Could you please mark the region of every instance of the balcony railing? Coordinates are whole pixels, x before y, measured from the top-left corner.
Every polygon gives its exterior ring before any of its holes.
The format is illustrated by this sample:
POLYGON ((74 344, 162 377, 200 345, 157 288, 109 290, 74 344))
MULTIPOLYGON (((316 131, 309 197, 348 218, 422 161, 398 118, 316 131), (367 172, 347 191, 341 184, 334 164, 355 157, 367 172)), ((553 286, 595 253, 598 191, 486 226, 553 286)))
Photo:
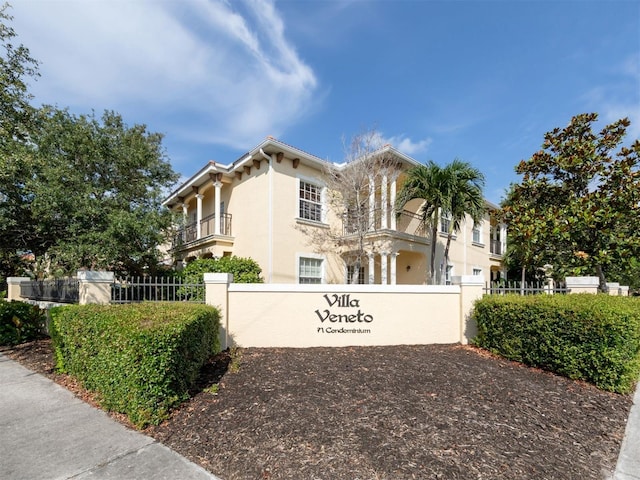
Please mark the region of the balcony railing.
POLYGON ((425 226, 422 220, 422 216, 412 212, 404 210, 396 220, 396 227, 397 231, 413 235, 420 236, 425 236, 426 234, 425 226))
MULTIPOLYGON (((382 229, 382 209, 376 209, 371 216, 364 216, 361 218, 350 218, 346 215, 343 219, 343 232, 344 236, 356 234, 359 232, 374 232, 382 229)), ((421 216, 405 209, 396 219, 396 226, 395 231, 418 236, 425 236, 425 231, 421 216)), ((392 211, 389 209, 386 229, 391 229, 391 219, 392 211)))
MULTIPOLYGON (((382 209, 375 209, 371 215, 355 216, 344 215, 343 220, 343 236, 357 235, 360 231, 366 234, 378 231, 382 229, 382 209)), ((403 210, 396 218, 396 225, 393 231, 421 237, 427 237, 429 233, 422 220, 422 216, 408 210, 403 210)), ((504 246, 500 240, 490 240, 490 254, 500 256, 504 254, 504 246)), ((391 218, 393 214, 390 207, 387 214, 387 230, 392 230, 391 218)), ((473 241, 480 244, 481 237, 473 240, 473 241)), ((441 225, 438 225, 440 231, 442 231, 441 225)))
MULTIPOLYGON (((194 241, 197 240, 197 223, 195 222, 186 225, 185 227, 180 229, 174 237, 173 248, 176 248, 194 241)), ((216 220, 215 215, 210 215, 202 219, 200 223, 200 240, 215 235, 215 224, 216 220)), ((231 214, 220 214, 220 235, 231 236, 231 232, 232 218, 231 214)))

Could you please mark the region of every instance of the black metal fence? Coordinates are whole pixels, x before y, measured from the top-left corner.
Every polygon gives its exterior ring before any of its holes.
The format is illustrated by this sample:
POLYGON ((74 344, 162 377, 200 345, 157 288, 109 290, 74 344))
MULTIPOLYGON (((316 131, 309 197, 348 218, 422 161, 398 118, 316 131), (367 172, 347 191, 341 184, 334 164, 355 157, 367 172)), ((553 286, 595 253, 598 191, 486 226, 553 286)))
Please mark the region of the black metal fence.
POLYGON ((567 288, 565 283, 557 283, 550 285, 543 282, 531 282, 502 281, 498 282, 493 282, 485 284, 484 293, 487 295, 493 295, 516 294, 521 295, 544 294, 563 294, 570 293, 570 289, 567 288))
POLYGON ((39 301, 48 301, 60 303, 78 303, 79 299, 79 280, 72 278, 60 279, 34 281, 26 281, 20 283, 21 297, 39 301))
POLYGON ((200 303, 204 303, 205 299, 205 288, 204 283, 191 283, 185 282, 183 278, 178 276, 164 277, 154 277, 141 276, 137 277, 125 277, 116 279, 112 286, 111 293, 111 303, 130 303, 148 301, 178 301, 200 303))

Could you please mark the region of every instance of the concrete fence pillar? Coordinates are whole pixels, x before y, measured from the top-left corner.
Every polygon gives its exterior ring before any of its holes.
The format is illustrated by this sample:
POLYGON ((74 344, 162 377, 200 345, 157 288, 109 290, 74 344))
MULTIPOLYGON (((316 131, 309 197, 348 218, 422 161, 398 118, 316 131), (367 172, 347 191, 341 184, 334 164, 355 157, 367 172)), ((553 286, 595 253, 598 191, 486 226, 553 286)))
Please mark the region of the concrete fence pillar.
POLYGON ((7 300, 10 301, 14 300, 17 301, 22 301, 27 300, 21 296, 20 282, 24 282, 32 280, 28 277, 7 277, 7 283, 8 287, 7 292, 7 300))
POLYGON ((114 282, 115 277, 113 272, 99 271, 77 271, 77 277, 79 284, 79 305, 94 304, 108 304, 111 300, 111 288, 114 282))
POLYGON ((233 282, 233 275, 226 273, 204 273, 205 293, 205 304, 217 307, 220 311, 220 330, 219 335, 222 350, 231 347, 232 340, 229 335, 229 323, 228 296, 229 284, 233 282))
POLYGON ((483 276, 468 276, 456 276, 452 277, 452 284, 460 286, 460 343, 466 344, 477 335, 477 325, 472 316, 472 312, 475 301, 483 297, 485 282, 483 276))
POLYGON ((610 282, 606 283, 608 290, 609 295, 616 296, 620 295, 620 284, 617 282, 610 282))
POLYGON ((594 294, 598 293, 599 281, 598 277, 592 276, 586 276, 584 277, 566 277, 566 286, 570 291, 570 293, 590 293, 594 294))

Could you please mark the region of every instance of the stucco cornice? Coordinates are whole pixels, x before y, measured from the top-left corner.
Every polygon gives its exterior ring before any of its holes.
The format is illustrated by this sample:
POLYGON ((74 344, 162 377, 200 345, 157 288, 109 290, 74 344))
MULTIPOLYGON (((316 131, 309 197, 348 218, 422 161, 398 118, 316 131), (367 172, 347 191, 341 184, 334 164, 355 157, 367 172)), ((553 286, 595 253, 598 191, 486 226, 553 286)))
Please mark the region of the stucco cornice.
MULTIPOLYGON (((233 162, 225 165, 211 160, 199 171, 181 184, 164 200, 163 205, 170 206, 178 203, 180 197, 185 197, 193 191, 193 187, 199 187, 210 181, 213 175, 221 174, 225 177, 233 178, 241 175, 254 167, 256 162, 264 160, 263 153, 269 156, 273 155, 279 162, 283 157, 291 158, 296 169, 300 163, 322 170, 332 163, 272 137, 267 137, 266 139, 233 162)), ((380 149, 380 153, 390 153, 404 164, 410 167, 420 165, 418 161, 389 145, 386 145, 380 149)), ((343 168, 348 164, 338 164, 339 168, 343 168)))

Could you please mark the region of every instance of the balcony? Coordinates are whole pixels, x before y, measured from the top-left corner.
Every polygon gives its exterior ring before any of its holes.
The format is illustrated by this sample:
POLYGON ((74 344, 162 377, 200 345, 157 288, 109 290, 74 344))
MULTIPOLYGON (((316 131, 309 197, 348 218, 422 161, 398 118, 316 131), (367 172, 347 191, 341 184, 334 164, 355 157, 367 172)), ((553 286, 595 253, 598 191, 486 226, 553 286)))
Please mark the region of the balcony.
POLYGON ((218 236, 231 236, 232 216, 226 213, 220 215, 220 233, 216 235, 215 231, 216 219, 214 214, 203 218, 200 223, 200 239, 197 235, 197 222, 188 224, 179 230, 174 237, 172 245, 172 249, 180 249, 196 241, 203 241, 218 236))
POLYGON ((361 219, 347 215, 343 217, 343 236, 353 235, 363 231, 371 232, 390 231, 423 237, 426 235, 421 216, 417 214, 407 210, 402 211, 396 219, 395 229, 392 228, 391 215, 390 210, 385 229, 383 227, 382 217, 383 213, 381 209, 377 209, 372 212, 371 216, 361 219))
MULTIPOLYGON (((391 215, 393 214, 389 211, 385 229, 382 225, 383 210, 379 209, 375 209, 370 216, 364 216, 359 219, 357 215, 351 215, 345 214, 343 218, 343 234, 345 237, 357 235, 360 232, 366 232, 366 235, 377 234, 384 231, 386 235, 400 234, 409 235, 416 237, 427 237, 430 235, 422 221, 421 215, 408 210, 404 210, 395 218, 395 228, 392 228, 391 215)), ((490 255, 495 259, 501 259, 504 254, 505 246, 501 240, 493 238, 490 242, 490 255)), ((473 242, 480 244, 481 237, 473 238, 473 242)), ((502 234, 507 235, 504 231, 502 234)))

